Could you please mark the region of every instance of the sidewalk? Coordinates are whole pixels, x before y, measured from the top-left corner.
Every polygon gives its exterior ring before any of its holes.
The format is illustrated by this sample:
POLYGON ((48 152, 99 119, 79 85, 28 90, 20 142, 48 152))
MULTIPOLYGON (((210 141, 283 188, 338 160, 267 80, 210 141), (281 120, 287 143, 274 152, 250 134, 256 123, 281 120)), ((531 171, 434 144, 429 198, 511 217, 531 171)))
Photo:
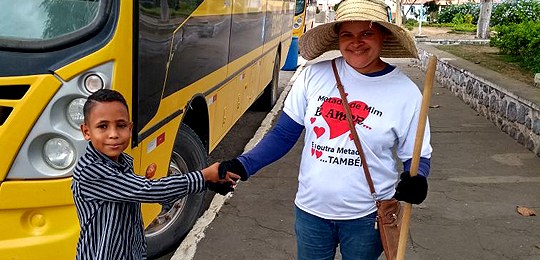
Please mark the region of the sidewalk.
MULTIPOLYGON (((524 217, 516 213, 516 206, 526 206, 540 213, 540 158, 502 132, 485 118, 480 116, 447 90, 436 83, 434 87, 429 115, 431 127, 433 152, 431 174, 429 180, 430 190, 425 203, 413 207, 409 243, 405 259, 540 259, 540 222, 538 216, 524 217)), ((221 208, 209 226, 201 228, 181 245, 172 259, 193 259, 197 260, 220 259, 296 259, 296 246, 294 228, 293 202, 297 186, 298 167, 303 143, 302 138, 285 157, 260 171, 246 182, 240 183, 234 193, 221 208)), ((419 86, 423 86, 424 73, 412 66, 412 61, 408 59, 387 59, 391 63, 396 65, 410 77, 419 86)))

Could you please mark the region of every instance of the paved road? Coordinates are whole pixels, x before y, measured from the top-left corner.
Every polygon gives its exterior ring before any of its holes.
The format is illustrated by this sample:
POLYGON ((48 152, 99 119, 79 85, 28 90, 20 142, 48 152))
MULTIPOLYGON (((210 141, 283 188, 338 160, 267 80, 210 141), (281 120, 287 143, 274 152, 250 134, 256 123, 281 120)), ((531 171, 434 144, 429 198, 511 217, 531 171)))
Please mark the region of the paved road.
MULTIPOLYGON (((471 109, 449 91, 437 84, 434 88, 430 113, 433 153, 430 180, 430 191, 427 199, 422 205, 413 207, 413 211, 407 259, 540 259, 540 225, 538 217, 523 217, 516 212, 516 205, 524 206, 540 210, 540 159, 471 109)), ((234 193, 217 212, 213 221, 203 227, 199 227, 192 237, 177 250, 172 259, 295 259, 296 249, 293 226, 293 201, 297 186, 297 175, 300 153, 303 142, 299 141, 285 157, 265 168, 246 182, 240 184, 234 193)), ((395 64, 413 79, 419 86, 423 85, 424 73, 413 66, 409 59, 390 59, 390 63, 395 64)))

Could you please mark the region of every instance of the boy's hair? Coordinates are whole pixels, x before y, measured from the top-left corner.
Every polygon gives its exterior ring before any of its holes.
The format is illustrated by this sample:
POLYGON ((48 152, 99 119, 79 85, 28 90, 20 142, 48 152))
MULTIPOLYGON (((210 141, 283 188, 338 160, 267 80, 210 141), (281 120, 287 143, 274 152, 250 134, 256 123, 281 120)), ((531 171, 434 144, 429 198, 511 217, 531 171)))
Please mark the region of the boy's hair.
POLYGON ((95 105, 96 103, 101 102, 113 102, 117 101, 123 104, 128 112, 129 113, 128 105, 125 99, 122 94, 117 91, 108 89, 100 89, 89 96, 85 103, 83 107, 83 111, 85 123, 90 114, 91 110, 95 105))

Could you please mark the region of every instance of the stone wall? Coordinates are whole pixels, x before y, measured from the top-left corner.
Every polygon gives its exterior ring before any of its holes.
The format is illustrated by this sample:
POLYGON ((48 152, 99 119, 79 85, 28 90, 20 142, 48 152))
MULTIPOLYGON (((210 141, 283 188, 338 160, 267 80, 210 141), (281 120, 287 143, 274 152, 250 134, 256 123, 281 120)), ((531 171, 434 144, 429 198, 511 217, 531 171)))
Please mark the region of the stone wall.
MULTIPOLYGON (((436 54, 438 58, 436 80, 442 85, 450 90, 458 97, 481 115, 486 117, 503 131, 540 157, 540 102, 535 101, 540 96, 536 93, 526 96, 516 94, 511 90, 516 86, 505 86, 504 83, 494 82, 474 74, 473 70, 463 68, 471 68, 468 66, 457 66, 450 61, 455 58, 441 58, 440 55, 436 54)), ((430 56, 432 56, 433 49, 419 47, 419 53, 420 57, 416 65, 425 70, 430 56)), ((538 89, 531 86, 534 91, 538 89)))

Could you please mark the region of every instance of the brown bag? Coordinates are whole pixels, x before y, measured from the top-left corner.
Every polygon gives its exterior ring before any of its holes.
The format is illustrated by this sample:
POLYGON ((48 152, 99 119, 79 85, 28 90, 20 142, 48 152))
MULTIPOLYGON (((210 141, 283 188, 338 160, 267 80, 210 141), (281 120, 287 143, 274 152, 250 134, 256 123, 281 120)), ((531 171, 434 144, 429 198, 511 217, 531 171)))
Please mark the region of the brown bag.
POLYGON ((385 255, 388 260, 396 259, 397 255, 399 240, 401 225, 402 216, 403 212, 400 202, 395 199, 390 199, 386 200, 381 200, 377 201, 377 223, 385 255))
POLYGON ((403 211, 400 202, 395 199, 382 200, 378 199, 369 170, 361 144, 353 122, 351 113, 343 86, 340 80, 334 59, 332 62, 332 67, 336 80, 338 89, 340 93, 343 105, 347 118, 349 127, 356 147, 359 153, 363 169, 372 195, 376 203, 377 209, 377 214, 375 228, 379 230, 381 241, 384 251, 387 260, 391 260, 396 259, 398 250, 399 236, 403 211))

